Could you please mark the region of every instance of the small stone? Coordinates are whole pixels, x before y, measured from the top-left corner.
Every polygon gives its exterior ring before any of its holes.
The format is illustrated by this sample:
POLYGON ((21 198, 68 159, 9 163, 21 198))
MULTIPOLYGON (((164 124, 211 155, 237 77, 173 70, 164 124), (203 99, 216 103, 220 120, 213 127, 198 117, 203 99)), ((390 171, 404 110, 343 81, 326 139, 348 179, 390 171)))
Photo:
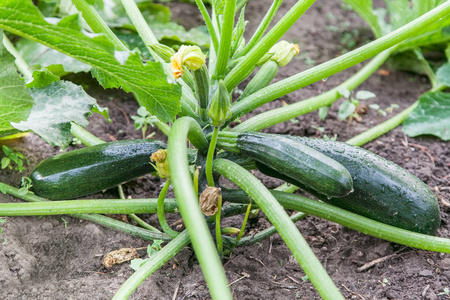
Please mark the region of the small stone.
POLYGON ((430 270, 424 270, 420 272, 419 271, 419 275, 425 277, 433 276, 433 272, 430 270))

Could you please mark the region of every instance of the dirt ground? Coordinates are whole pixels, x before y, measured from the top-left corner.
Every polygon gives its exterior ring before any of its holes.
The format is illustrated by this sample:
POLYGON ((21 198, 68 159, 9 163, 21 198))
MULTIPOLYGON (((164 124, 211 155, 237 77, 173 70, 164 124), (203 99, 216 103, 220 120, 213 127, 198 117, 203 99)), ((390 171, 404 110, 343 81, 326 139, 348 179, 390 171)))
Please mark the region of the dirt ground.
MULTIPOLYGON (((6 218, 0 237, 0 299, 110 299, 120 286, 133 272, 127 263, 115 266, 109 270, 102 267, 103 257, 110 251, 125 247, 145 247, 149 242, 91 223, 66 216, 6 218)), ((307 217, 297 225, 346 299, 449 299, 450 279, 450 255, 412 249, 362 234, 316 217, 307 217), (366 271, 358 272, 358 268, 377 259, 381 259, 366 271)), ((224 260, 224 267, 235 299, 321 299, 311 283, 302 279, 305 275, 279 236, 275 235, 261 243, 237 249, 224 260)), ((299 43, 302 53, 288 66, 280 69, 277 79, 281 79, 337 56, 354 44, 360 45, 373 38, 369 30, 354 12, 343 9, 340 1, 318 0, 284 38, 299 43)), ((398 128, 364 147, 400 165, 423 180, 435 193, 441 201, 442 223, 437 236, 450 237, 449 206, 444 205, 450 198, 450 145, 432 137, 408 138, 398 128)), ((182 252, 145 281, 130 298, 134 299, 210 299, 199 265, 191 248, 185 248, 182 252)), ((130 117, 136 114, 137 106, 130 95, 112 89, 103 94, 91 79, 88 92, 109 108, 113 122, 109 123, 95 115, 87 129, 107 141, 140 138, 140 131, 134 130, 130 117)), ((377 97, 366 102, 379 104, 383 109, 394 103, 404 109, 431 87, 426 77, 392 70, 374 74, 358 89, 372 91, 377 97)), ((265 131, 304 136, 336 136, 343 141, 383 121, 375 110, 370 110, 361 123, 350 123, 337 120, 338 101, 333 105, 326 121, 320 121, 314 112, 268 129, 265 131), (319 132, 316 127, 323 127, 325 131, 319 132)), ((0 181, 19 187, 21 177, 29 175, 34 166, 44 158, 56 154, 59 150, 42 142, 39 137, 32 134, 20 140, 7 144, 21 151, 30 158, 30 166, 22 173, 0 170, 0 181)), ((314 96, 335 86, 350 76, 364 64, 362 64, 265 105, 251 114, 282 105, 282 100, 291 103, 314 96)), ((162 181, 150 175, 124 185, 125 193, 135 198, 156 197, 162 181)), ((248 32, 252 33, 271 1, 253 1, 247 6, 248 32)), ((188 26, 200 20, 194 8, 187 4, 171 3, 176 20, 188 26)), ((264 229, 270 224, 262 217, 251 221, 248 230, 264 229)), ((119 197, 116 188, 94 196, 98 198, 119 197)), ((281 6, 278 17, 282 16, 296 1, 286 0, 281 6)), ((0 194, 0 202, 21 202, 13 197, 0 194)), ((142 215, 151 224, 157 226, 156 216, 142 215)), ((265 178, 264 182, 272 188, 281 182, 265 178)), ((86 82, 86 77, 73 79, 86 82)), ((156 136, 164 139, 161 133, 156 132, 156 136)))

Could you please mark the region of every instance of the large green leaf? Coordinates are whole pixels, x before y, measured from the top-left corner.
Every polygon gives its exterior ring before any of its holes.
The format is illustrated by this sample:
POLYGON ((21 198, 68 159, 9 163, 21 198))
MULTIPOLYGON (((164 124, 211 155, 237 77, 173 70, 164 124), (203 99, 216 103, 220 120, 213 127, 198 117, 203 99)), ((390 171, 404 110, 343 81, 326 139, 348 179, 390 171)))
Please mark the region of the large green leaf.
POLYGON ((88 125, 87 117, 91 112, 92 108, 96 105, 96 100, 87 94, 82 87, 67 81, 58 81, 42 88, 33 88, 29 90, 31 95, 34 99, 35 103, 27 120, 11 124, 16 128, 22 131, 32 131, 41 136, 47 142, 52 145, 64 148, 68 146, 71 140, 70 127, 72 122, 84 127, 88 125))
MULTIPOLYGON (((399 28, 414 20, 432 9, 445 2, 447 0, 386 0, 386 9, 380 8, 375 9, 371 0, 342 0, 353 8, 368 24, 371 28, 375 36, 378 38, 399 28)), ((403 42, 399 50, 403 50, 411 48, 423 46, 445 42, 450 40, 450 36, 444 28, 450 25, 450 15, 426 28, 422 32, 418 32, 416 36, 403 42)))
POLYGON ((408 135, 413 137, 415 136, 428 134, 436 136, 446 141, 450 140, 450 93, 438 92, 427 92, 419 98, 419 104, 403 123, 403 131, 408 135))
POLYGON ((102 36, 86 33, 66 27, 67 23, 54 25, 47 22, 30 0, 2 0, 0 7, 0 27, 11 32, 38 42, 90 65, 96 69, 95 75, 101 77, 101 83, 108 87, 122 87, 125 91, 133 93, 140 105, 145 107, 151 113, 155 115, 164 122, 173 121, 180 110, 181 87, 168 80, 160 64, 150 62, 144 65, 136 55, 130 54, 127 61, 116 58, 124 55, 118 55, 111 43, 102 36))
MULTIPOLYGON (((4 136, 18 131, 15 128, 11 126, 10 122, 19 122, 23 120, 26 120, 34 103, 32 98, 28 93, 21 78, 18 73, 14 64, 15 59, 5 48, 2 42, 0 42, 0 136, 4 136)), ((0 30, 0 39, 3 39, 3 34, 0 30)))

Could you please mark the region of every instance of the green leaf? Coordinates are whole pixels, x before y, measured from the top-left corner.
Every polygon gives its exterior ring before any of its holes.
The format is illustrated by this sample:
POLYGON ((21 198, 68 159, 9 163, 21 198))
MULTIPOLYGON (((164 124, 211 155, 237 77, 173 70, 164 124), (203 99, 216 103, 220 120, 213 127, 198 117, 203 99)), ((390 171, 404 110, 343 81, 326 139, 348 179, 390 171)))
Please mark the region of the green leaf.
POLYGON ((373 93, 369 91, 368 91, 361 90, 356 93, 355 98, 359 100, 365 100, 376 97, 377 96, 373 93))
MULTIPOLYGON (((373 8, 372 0, 343 0, 348 4, 368 23, 376 37, 378 38, 393 31, 414 20, 432 9, 445 2, 447 0, 407 0, 385 1, 386 5, 386 10, 373 8), (389 24, 384 21, 389 19, 389 24)), ((417 32, 416 36, 403 42, 401 47, 398 51, 426 45, 441 43, 450 40, 450 36, 446 34, 444 28, 450 24, 450 15, 429 26, 423 32, 417 32)))
POLYGON ((345 100, 347 101, 342 102, 340 106, 339 105, 338 115, 339 119, 344 120, 351 115, 355 111, 356 107, 351 101, 345 100))
POLYGON ((92 106, 96 104, 96 100, 88 95, 81 87, 66 81, 52 82, 49 86, 42 88, 34 88, 29 91, 35 101, 35 105, 32 109, 30 115, 27 120, 19 123, 11 123, 14 127, 22 131, 26 131, 30 130, 41 136, 47 142, 52 145, 64 148, 68 146, 71 140, 70 127, 71 121, 81 126, 87 126, 88 122, 86 118, 90 114, 92 106))
POLYGON ((49 85, 53 82, 59 81, 59 77, 50 72, 49 70, 44 68, 44 69, 34 71, 32 79, 26 85, 27 88, 41 88, 49 85))
POLYGON ((0 192, 3 192, 1 193, 6 194, 6 186, 4 184, 0 182, 0 192))
POLYGON ((0 10, 0 27, 14 33, 34 40, 90 65, 96 69, 95 76, 107 87, 121 87, 126 91, 134 94, 139 104, 146 107, 148 111, 155 115, 162 121, 166 122, 173 121, 180 110, 181 87, 167 78, 160 63, 154 63, 142 64, 140 57, 135 54, 131 54, 125 64, 118 60, 112 44, 103 36, 88 34, 69 28, 48 23, 33 4, 29 1, 23 0, 4 0, 0 10))
POLYGON ((9 166, 10 162, 10 158, 8 157, 3 157, 1 161, 1 169, 4 169, 9 166))
POLYGON ((446 63, 439 68, 436 73, 436 77, 437 83, 441 85, 445 85, 446 87, 450 87, 450 63, 446 63))
POLYGON ((137 258, 130 261, 130 267, 135 271, 136 271, 140 268, 142 264, 146 262, 149 259, 145 259, 137 258))
POLYGON ((325 106, 320 108, 319 107, 318 114, 320 120, 325 120, 328 114, 329 106, 325 106))
POLYGON ((370 27, 372 31, 377 38, 381 37, 383 34, 382 25, 380 25, 384 23, 382 14, 373 9, 372 0, 342 0, 351 6, 366 22, 370 27))
MULTIPOLYGON (((7 51, 2 42, 0 42, 0 124, 0 137, 15 133, 18 131, 10 125, 10 122, 19 122, 27 118, 33 105, 33 98, 28 94, 23 81, 19 75, 15 66, 15 58, 7 51)), ((0 30, 0 38, 4 37, 3 34, 0 30)))
POLYGON ((450 93, 438 92, 429 92, 422 95, 419 99, 419 104, 403 123, 403 131, 409 136, 415 136, 427 134, 436 136, 445 141, 450 140, 450 93))
POLYGON ((54 74, 58 76, 63 76, 69 73, 89 72, 92 68, 91 66, 76 59, 31 40, 22 39, 16 43, 16 48, 19 53, 30 66, 37 69, 46 68, 54 74))

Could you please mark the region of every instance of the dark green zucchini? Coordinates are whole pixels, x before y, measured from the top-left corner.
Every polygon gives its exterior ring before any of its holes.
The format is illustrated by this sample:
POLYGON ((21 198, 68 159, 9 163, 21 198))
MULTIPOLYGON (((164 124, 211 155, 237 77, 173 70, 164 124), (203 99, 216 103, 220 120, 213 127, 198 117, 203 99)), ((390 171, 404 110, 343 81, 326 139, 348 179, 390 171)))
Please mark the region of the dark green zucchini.
POLYGON ((260 163, 269 165, 273 169, 287 177, 306 186, 327 197, 340 197, 348 194, 353 190, 351 174, 338 162, 303 144, 280 135, 268 134, 254 132, 239 134, 236 145, 238 150, 244 155, 249 157, 260 163))
POLYGON ((29 177, 32 179, 32 190, 39 196, 53 200, 77 198, 89 194, 101 191, 132 179, 155 171, 153 166, 150 163, 150 155, 160 149, 166 149, 166 145, 160 141, 154 140, 128 140, 101 144, 56 155, 45 160, 38 164, 29 177))
MULTIPOLYGON (((401 228, 425 234, 434 234, 440 224, 440 214, 438 200, 429 188, 417 177, 392 162, 364 149, 341 142, 329 141, 300 137, 286 137, 292 140, 302 143, 341 163, 351 174, 353 181, 353 192, 346 196, 338 198, 322 196, 307 186, 297 183, 296 185, 324 201, 339 207, 372 219, 401 228)), ((270 170, 268 165, 260 166, 262 172, 275 177, 276 170, 270 170)))

